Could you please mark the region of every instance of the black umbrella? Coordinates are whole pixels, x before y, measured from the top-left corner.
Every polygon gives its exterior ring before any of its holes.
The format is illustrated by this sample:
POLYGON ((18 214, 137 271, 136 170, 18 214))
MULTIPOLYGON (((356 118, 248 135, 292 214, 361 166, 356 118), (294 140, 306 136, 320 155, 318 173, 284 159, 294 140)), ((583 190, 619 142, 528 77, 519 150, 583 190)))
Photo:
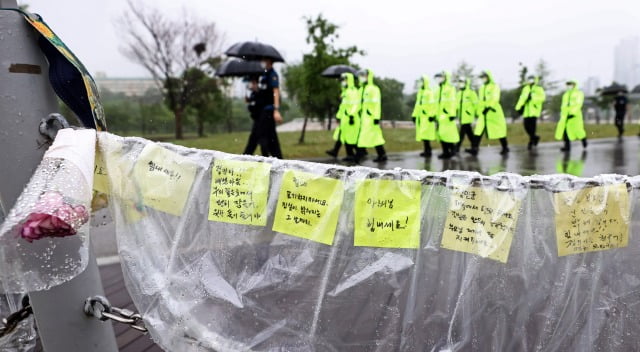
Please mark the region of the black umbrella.
POLYGON ((615 95, 619 92, 627 93, 628 91, 626 85, 622 85, 615 82, 614 82, 609 86, 605 87, 601 89, 600 94, 602 96, 615 95))
POLYGON ((231 46, 225 53, 226 55, 241 58, 247 60, 271 59, 275 62, 285 62, 281 55, 273 46, 258 42, 240 42, 231 46))
POLYGON ((237 59, 232 59, 226 61, 217 68, 214 75, 221 77, 238 77, 247 76, 258 75, 262 74, 265 70, 261 66, 259 62, 253 61, 248 61, 237 59))
POLYGON ((330 66, 324 70, 321 74, 323 77, 332 78, 340 78, 341 74, 346 72, 347 73, 351 73, 355 75, 357 73, 357 69, 347 65, 343 65, 341 64, 339 65, 334 65, 330 66))

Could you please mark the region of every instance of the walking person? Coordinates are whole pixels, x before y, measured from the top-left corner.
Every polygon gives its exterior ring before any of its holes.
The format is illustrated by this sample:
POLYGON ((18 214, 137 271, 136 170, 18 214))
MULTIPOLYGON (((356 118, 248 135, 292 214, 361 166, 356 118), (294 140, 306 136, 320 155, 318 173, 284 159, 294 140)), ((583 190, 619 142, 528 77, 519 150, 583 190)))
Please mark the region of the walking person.
POLYGON ((440 159, 449 159, 455 155, 455 148, 460 140, 458 129, 456 122, 456 89, 451 83, 451 76, 449 72, 444 71, 435 75, 436 80, 438 83, 436 97, 437 95, 437 105, 438 133, 438 138, 441 142, 442 148, 442 153, 437 157, 440 159))
POLYGON ((260 123, 260 117, 263 106, 262 102, 259 101, 258 86, 258 81, 259 77, 248 77, 247 87, 248 93, 245 99, 250 116, 252 120, 252 126, 248 141, 243 154, 253 155, 258 145, 260 145, 261 153, 264 156, 269 156, 269 147, 267 143, 267 138, 263 138, 264 132, 264 127, 260 123))
POLYGON ((276 130, 276 124, 282 123, 282 118, 279 110, 281 101, 279 77, 273 66, 273 60, 269 58, 264 58, 261 63, 266 70, 260 77, 258 83, 258 99, 261 103, 262 107, 259 118, 259 122, 263 133, 261 137, 266 140, 270 156, 280 159, 283 158, 276 130))
POLYGON ((529 76, 522 90, 518 101, 516 105, 515 110, 523 116, 523 120, 524 128, 529 137, 529 140, 527 148, 530 150, 539 143, 540 137, 536 134, 537 126, 537 120, 541 115, 543 106, 546 96, 544 89, 539 83, 539 78, 535 76, 529 76))
POLYGON ((375 162, 383 162, 387 160, 387 156, 384 147, 385 142, 380 124, 381 116, 381 95, 379 87, 374 82, 374 74, 370 69, 366 69, 359 72, 358 76, 359 78, 361 94, 360 115, 360 132, 358 137, 356 161, 360 161, 365 155, 365 148, 375 148, 377 155, 375 162))
POLYGON ((627 114, 628 110, 628 99, 623 91, 619 91, 614 99, 613 105, 615 112, 615 125, 618 130, 618 138, 622 138, 624 131, 624 120, 627 114))
POLYGON ((471 87, 471 80, 460 78, 457 82, 458 89, 457 93, 456 102, 457 107, 456 112, 458 118, 460 122, 460 129, 459 133, 460 139, 456 146, 455 152, 458 153, 466 135, 466 137, 472 145, 474 138, 473 129, 473 124, 477 115, 477 111, 478 97, 476 92, 471 87))
POLYGON ((584 98, 584 93, 578 89, 576 80, 571 80, 566 83, 566 90, 563 95, 561 108, 560 119, 556 127, 555 136, 556 140, 564 140, 564 146, 560 151, 568 152, 571 148, 571 141, 578 140, 582 141, 583 148, 587 148, 586 132, 584 128, 582 109, 584 98))
POLYGON ((509 153, 507 137, 507 126, 503 110, 500 104, 500 88, 493 78, 491 72, 487 70, 481 73, 480 78, 483 83, 479 90, 478 112, 479 116, 474 131, 475 138, 471 148, 464 151, 476 156, 479 151, 479 146, 483 135, 486 134, 490 140, 499 139, 502 148, 499 154, 504 155, 509 153))
POLYGON ((432 155, 431 141, 437 140, 436 108, 436 104, 434 91, 430 86, 428 75, 423 75, 420 81, 420 86, 416 95, 416 101, 412 115, 412 117, 416 130, 416 141, 422 141, 423 145, 423 151, 419 155, 429 159, 432 155))
POLYGON ((340 140, 345 146, 347 155, 342 161, 354 162, 360 128, 360 117, 359 115, 361 98, 359 89, 355 86, 355 79, 353 73, 343 73, 340 78, 344 84, 344 88, 341 102, 338 114, 340 116, 340 140))
POLYGON ((340 80, 341 93, 340 94, 340 104, 337 111, 336 115, 336 119, 338 123, 335 129, 333 135, 333 139, 335 142, 333 148, 324 152, 332 157, 336 158, 343 143, 342 139, 342 132, 343 116, 341 108, 343 99, 344 99, 347 84, 346 79, 342 74, 340 80))

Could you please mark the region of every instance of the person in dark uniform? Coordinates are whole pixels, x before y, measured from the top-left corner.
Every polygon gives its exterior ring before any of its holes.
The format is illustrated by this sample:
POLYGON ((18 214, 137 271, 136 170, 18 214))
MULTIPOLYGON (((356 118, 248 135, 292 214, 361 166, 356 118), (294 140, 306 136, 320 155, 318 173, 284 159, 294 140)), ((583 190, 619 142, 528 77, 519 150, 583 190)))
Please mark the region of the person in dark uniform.
POLYGON ((259 143, 260 145, 262 156, 269 156, 269 150, 266 138, 260 138, 262 125, 260 126, 259 121, 260 113, 262 109, 262 105, 258 98, 258 76, 249 76, 247 84, 248 94, 245 98, 250 115, 253 122, 251 131, 247 145, 243 153, 246 154, 253 155, 259 143))
POLYGON ((621 138, 624 132, 624 119, 627 113, 628 99, 623 91, 619 91, 614 99, 613 103, 615 111, 615 125, 618 130, 618 138, 621 138))
POLYGON ((271 156, 277 158, 282 159, 282 154, 275 126, 283 121, 279 111, 280 103, 279 76, 273 68, 273 60, 266 58, 261 61, 265 71, 259 78, 257 86, 256 99, 257 118, 252 129, 247 146, 245 150, 245 154, 252 154, 257 144, 260 144, 264 156, 271 156))

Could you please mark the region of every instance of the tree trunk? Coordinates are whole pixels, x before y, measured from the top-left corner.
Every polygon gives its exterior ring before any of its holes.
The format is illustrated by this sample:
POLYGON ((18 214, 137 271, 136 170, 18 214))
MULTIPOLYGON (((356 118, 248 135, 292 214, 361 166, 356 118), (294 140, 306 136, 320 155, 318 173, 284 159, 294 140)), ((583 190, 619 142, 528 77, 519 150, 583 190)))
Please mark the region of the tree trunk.
POLYGON ((308 118, 306 115, 304 118, 304 121, 303 126, 299 140, 299 144, 304 144, 304 140, 306 129, 308 118))
POLYGON ((332 122, 333 118, 332 118, 331 114, 328 115, 328 119, 327 130, 329 130, 330 131, 332 126, 332 122))
POLYGON ((183 113, 182 109, 178 108, 177 107, 174 111, 175 125, 175 138, 179 140, 183 139, 182 118, 183 113))
POLYGON ((200 138, 204 137, 204 120, 202 117, 198 116, 198 122, 197 133, 200 138))

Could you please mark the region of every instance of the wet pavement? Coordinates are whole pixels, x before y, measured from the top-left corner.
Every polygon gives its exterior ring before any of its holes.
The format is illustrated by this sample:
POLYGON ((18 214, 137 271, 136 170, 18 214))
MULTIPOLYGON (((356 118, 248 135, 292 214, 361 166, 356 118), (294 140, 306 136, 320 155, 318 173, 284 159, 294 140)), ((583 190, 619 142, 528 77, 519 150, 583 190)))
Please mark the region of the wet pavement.
MULTIPOLYGON (((434 149, 434 156, 427 159, 419 156, 420 151, 389 154, 389 160, 384 163, 376 163, 370 160, 375 158, 375 150, 369 149, 369 158, 360 165, 385 169, 390 169, 398 167, 406 169, 423 169, 429 171, 438 171, 455 170, 476 171, 486 175, 490 175, 500 172, 510 172, 524 175, 565 173, 583 177, 590 177, 601 174, 613 173, 627 175, 637 175, 640 171, 640 137, 626 137, 620 140, 613 138, 590 140, 586 149, 577 141, 572 143, 572 149, 569 153, 561 152, 562 142, 542 143, 529 152, 525 146, 511 146, 509 154, 504 157, 499 154, 500 147, 481 147, 477 158, 463 152, 449 160, 439 160, 436 156, 440 151, 434 149)), ((335 159, 324 158, 312 160, 317 162, 336 163, 335 159)))

